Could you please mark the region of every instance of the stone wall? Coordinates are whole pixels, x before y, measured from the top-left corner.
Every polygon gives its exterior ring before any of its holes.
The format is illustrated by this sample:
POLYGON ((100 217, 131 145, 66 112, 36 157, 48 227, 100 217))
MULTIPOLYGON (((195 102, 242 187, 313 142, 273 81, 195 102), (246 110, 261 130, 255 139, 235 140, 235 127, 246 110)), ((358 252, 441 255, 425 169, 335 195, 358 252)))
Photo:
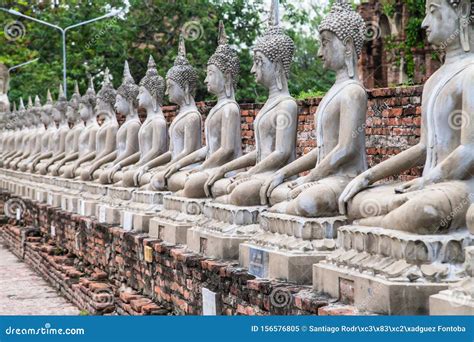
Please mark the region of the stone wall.
MULTIPOLYGON (((127 232, 120 228, 98 223, 97 221, 29 200, 24 200, 26 210, 20 222, 3 216, 0 223, 0 241, 27 263, 62 294, 81 309, 90 314, 153 315, 199 315, 203 312, 202 289, 205 288, 217 294, 217 315, 267 315, 274 314, 337 315, 358 313, 354 307, 337 303, 329 304, 329 298, 313 293, 310 286, 300 286, 275 280, 256 279, 234 261, 223 261, 212 259, 187 251, 181 246, 174 246, 155 239, 148 238, 146 234, 127 232), (151 250, 151 259, 145 258, 145 249, 151 250)), ((0 207, 11 196, 3 191, 0 201, 0 207)))

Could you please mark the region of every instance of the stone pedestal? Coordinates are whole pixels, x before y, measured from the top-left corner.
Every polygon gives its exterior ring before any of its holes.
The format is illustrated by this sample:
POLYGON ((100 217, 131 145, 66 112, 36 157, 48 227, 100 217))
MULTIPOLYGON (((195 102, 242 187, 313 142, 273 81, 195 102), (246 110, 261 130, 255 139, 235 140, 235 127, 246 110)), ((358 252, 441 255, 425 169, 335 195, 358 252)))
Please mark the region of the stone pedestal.
POLYGON ((337 229, 348 222, 344 216, 321 218, 309 218, 265 212, 260 215, 260 227, 263 231, 250 238, 247 242, 240 244, 239 257, 240 264, 244 267, 248 268, 250 273, 260 278, 282 279, 302 284, 310 284, 312 280, 312 265, 322 260, 334 250, 336 246, 337 229))
POLYGON ((207 198, 197 199, 169 195, 164 197, 163 202, 163 210, 155 217, 150 222, 150 228, 149 233, 150 237, 159 238, 171 244, 187 244, 187 231, 199 220, 200 216, 203 212, 205 204, 211 200, 207 198))
POLYGON ((130 201, 133 193, 136 189, 132 188, 115 187, 108 185, 106 186, 102 185, 106 190, 106 196, 103 196, 100 200, 100 202, 97 206, 97 212, 96 214, 99 222, 104 223, 110 224, 117 225, 121 224, 122 220, 122 215, 128 201, 130 201))
POLYGON ((207 256, 222 259, 238 259, 239 255, 239 244, 245 242, 261 231, 259 224, 260 213, 267 209, 267 206, 242 207, 232 205, 216 203, 211 202, 204 206, 204 215, 187 233, 187 242, 188 248, 195 252, 201 253, 207 256))
POLYGON ((84 216, 94 217, 98 217, 98 205, 107 192, 107 188, 100 184, 89 182, 85 182, 82 195, 78 202, 78 214, 84 216))
POLYGON ((325 293, 341 301, 354 305, 360 310, 392 315, 428 314, 429 296, 447 289, 449 285, 463 280, 462 274, 465 248, 474 244, 474 237, 466 229, 442 235, 416 235, 388 229, 356 226, 345 226, 338 229, 338 249, 324 260, 313 266, 313 286, 316 291, 325 293))

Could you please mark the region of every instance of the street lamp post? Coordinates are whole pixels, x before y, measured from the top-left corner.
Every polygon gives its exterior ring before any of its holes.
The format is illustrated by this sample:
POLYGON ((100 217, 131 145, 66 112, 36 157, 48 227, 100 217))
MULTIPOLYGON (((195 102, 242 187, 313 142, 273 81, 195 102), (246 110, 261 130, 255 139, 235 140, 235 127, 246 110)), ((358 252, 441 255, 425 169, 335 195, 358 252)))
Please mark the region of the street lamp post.
POLYGON ((113 11, 107 14, 100 17, 82 22, 69 26, 64 29, 58 26, 39 19, 28 16, 17 11, 16 10, 8 9, 0 7, 0 11, 1 10, 10 14, 28 19, 41 24, 51 27, 60 31, 62 36, 62 43, 63 65, 63 83, 64 93, 67 97, 67 91, 66 76, 67 78, 66 63, 67 59, 66 54, 66 34, 68 30, 91 23, 96 21, 115 16, 121 12, 120 10, 113 11))
POLYGON ((28 61, 14 66, 9 68, 8 71, 9 73, 14 70, 21 67, 25 66, 31 63, 33 63, 39 60, 39 58, 34 58, 36 59, 30 60, 28 61))

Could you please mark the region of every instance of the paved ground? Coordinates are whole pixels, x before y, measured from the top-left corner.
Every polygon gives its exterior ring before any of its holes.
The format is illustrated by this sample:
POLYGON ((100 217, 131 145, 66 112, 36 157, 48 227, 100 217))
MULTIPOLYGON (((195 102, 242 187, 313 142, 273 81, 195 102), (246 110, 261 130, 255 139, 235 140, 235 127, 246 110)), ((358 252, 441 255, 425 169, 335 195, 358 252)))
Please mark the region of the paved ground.
POLYGON ((79 309, 62 297, 44 280, 40 277, 24 263, 0 244, 0 315, 79 315, 79 309))

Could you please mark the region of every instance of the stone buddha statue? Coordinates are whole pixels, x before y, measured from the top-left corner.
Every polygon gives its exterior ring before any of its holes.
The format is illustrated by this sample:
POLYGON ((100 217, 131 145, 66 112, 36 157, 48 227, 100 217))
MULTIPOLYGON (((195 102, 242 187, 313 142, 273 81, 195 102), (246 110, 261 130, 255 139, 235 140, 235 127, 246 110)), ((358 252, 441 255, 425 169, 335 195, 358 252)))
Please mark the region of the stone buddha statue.
POLYGON ((7 95, 8 91, 9 81, 9 73, 8 69, 5 65, 0 63, 0 113, 9 112, 10 110, 10 103, 7 95))
MULTIPOLYGON (((24 136, 22 150, 20 154, 13 158, 10 162, 8 168, 16 170, 18 167, 19 163, 27 158, 35 151, 36 147, 37 138, 40 126, 42 126, 41 122, 36 110, 33 105, 31 98, 29 96, 28 104, 26 112, 25 117, 27 117, 29 122, 29 127, 24 136)), ((24 107, 22 98, 19 105, 24 107)))
POLYGON ((228 45, 223 22, 221 20, 219 28, 218 48, 208 61, 206 83, 209 91, 218 97, 216 105, 211 110, 205 123, 205 129, 206 145, 182 159, 172 164, 157 174, 156 178, 161 177, 162 187, 166 184, 170 191, 184 190, 180 194, 185 197, 196 198, 206 197, 204 185, 213 170, 237 158, 242 155, 241 132, 241 118, 239 106, 235 100, 235 88, 237 84, 240 68, 238 53, 228 45), (200 165, 193 167, 196 163, 200 163, 200 165))
POLYGON ((16 104, 14 101, 12 111, 4 113, 5 131, 2 137, 2 148, 0 162, 0 167, 4 166, 3 165, 3 158, 11 152, 13 148, 12 145, 12 138, 16 130, 17 124, 16 126, 17 111, 16 104))
POLYGON ((256 150, 218 167, 208 179, 205 185, 206 194, 215 197, 217 202, 242 206, 249 206, 260 205, 260 188, 271 175, 295 159, 296 152, 297 106, 295 99, 290 96, 288 89, 288 78, 295 47, 291 38, 287 36, 279 25, 278 8, 278 1, 272 1, 271 17, 269 21, 269 27, 264 35, 257 40, 254 49, 254 63, 251 71, 256 76, 256 81, 269 90, 269 96, 267 101, 256 117, 254 124, 256 150), (223 177, 233 171, 244 169, 249 167, 247 171, 240 173, 235 177, 223 177))
POLYGON ((446 50, 445 63, 428 80, 424 86, 422 100, 422 123, 420 143, 364 172, 349 183, 339 198, 341 212, 346 213, 360 225, 375 226, 418 234, 434 234, 449 231, 466 226, 466 213, 472 201, 473 183, 472 172, 473 168, 474 110, 474 84, 473 21, 472 0, 426 0, 426 15, 421 26, 426 30, 429 44, 444 46, 446 50), (423 175, 409 182, 375 186, 370 186, 376 181, 399 174, 403 171, 424 164, 423 175))
MULTIPOLYGON (((95 102, 91 96, 87 99, 83 97, 81 103, 83 113, 81 114, 90 118, 91 121, 97 118, 104 119, 96 134, 95 149, 81 157, 74 163, 73 170, 71 170, 71 176, 78 177, 84 181, 91 180, 94 171, 100 166, 99 162, 115 151, 117 147, 116 142, 117 131, 119 127, 114 108, 116 100, 117 94, 111 82, 110 76, 107 70, 101 88, 97 95, 95 108, 94 105, 95 102)), ((65 176, 69 178, 68 176, 65 171, 65 176)))
MULTIPOLYGON (((32 159, 31 163, 29 163, 27 168, 29 171, 34 173, 36 170, 38 165, 41 161, 52 157, 55 150, 56 145, 55 145, 58 128, 53 118, 53 112, 54 106, 51 94, 48 89, 46 103, 42 107, 42 114, 41 118, 46 128, 46 132, 43 138, 42 143, 42 148, 40 154, 32 159)), ((40 105, 40 101, 37 96, 35 99, 35 105, 40 105)))
MULTIPOLYGON (((81 99, 81 95, 80 95, 77 81, 76 80, 74 92, 67 104, 66 116, 69 123, 70 129, 66 137, 66 147, 65 151, 55 163, 49 167, 50 174, 54 176, 59 176, 64 170, 64 165, 72 160, 76 160, 80 150, 79 139, 85 128, 79 109, 79 103, 81 99)), ((91 78, 90 82, 93 89, 92 79, 91 78)))
POLYGON ((141 127, 138 134, 139 147, 139 151, 119 163, 120 171, 115 172, 113 176, 113 182, 119 182, 117 185, 128 187, 137 187, 134 176, 137 170, 152 160, 160 156, 168 150, 168 140, 167 123, 161 108, 163 102, 165 83, 163 78, 158 74, 155 62, 152 56, 150 55, 146 74, 140 82, 139 86, 138 101, 138 106, 146 111, 146 118, 141 127))
POLYGON ((309 153, 284 167, 271 176, 261 188, 261 196, 262 204, 266 204, 268 200, 274 206, 268 211, 294 215, 310 217, 335 216, 339 214, 338 207, 338 198, 351 179, 367 169, 365 142, 365 131, 357 128, 365 125, 367 106, 367 96, 366 91, 357 74, 357 59, 361 52, 364 41, 365 23, 361 16, 353 10, 349 3, 334 3, 330 13, 324 19, 319 27, 321 43, 318 55, 323 61, 325 69, 336 72, 336 82, 323 98, 315 115, 317 147, 309 153), (309 174, 294 181, 281 182, 310 169, 309 174))
POLYGON ((116 112, 126 117, 125 121, 117 131, 116 142, 116 150, 109 154, 99 160, 95 161, 91 168, 90 172, 94 180, 98 179, 103 184, 111 183, 114 173, 120 169, 120 162, 138 152, 138 134, 141 124, 138 115, 137 108, 138 104, 137 97, 139 89, 130 73, 128 62, 125 63, 122 86, 118 87, 115 105, 116 112))
POLYGON ((52 109, 52 114, 53 120, 57 126, 57 130, 53 136, 53 152, 51 157, 43 160, 38 165, 36 169, 37 172, 45 176, 48 172, 48 168, 63 157, 66 150, 66 137, 69 133, 70 129, 66 115, 67 110, 68 102, 66 98, 62 89, 62 85, 60 85, 60 90, 58 95, 58 99, 56 103, 52 109))
POLYGON ((14 148, 9 154, 4 157, 3 167, 10 168, 10 163, 14 161, 24 153, 27 142, 27 138, 30 132, 32 125, 32 119, 30 114, 25 107, 22 99, 20 99, 20 103, 18 111, 18 119, 20 119, 18 123, 18 128, 15 134, 14 143, 14 148))
POLYGON ((29 97, 28 102, 28 106, 31 110, 34 115, 35 119, 35 130, 29 142, 29 151, 27 155, 17 164, 16 168, 22 171, 26 171, 28 165, 35 156, 38 156, 41 151, 42 143, 42 139, 45 134, 46 130, 45 125, 42 120, 41 113, 41 104, 38 97, 36 102, 35 100, 35 105, 33 107, 31 97, 29 97))
POLYGON ((201 137, 201 116, 195 104, 194 97, 197 84, 197 73, 187 60, 183 34, 180 37, 178 54, 173 67, 167 72, 166 81, 167 88, 166 93, 169 97, 170 102, 177 104, 179 107, 179 111, 170 126, 169 131, 170 143, 169 150, 158 157, 153 159, 138 169, 133 176, 136 184, 143 186, 147 185, 148 190, 162 190, 161 176, 156 179, 152 179, 156 173, 163 170, 172 163, 180 160, 197 150, 202 146, 201 137))

